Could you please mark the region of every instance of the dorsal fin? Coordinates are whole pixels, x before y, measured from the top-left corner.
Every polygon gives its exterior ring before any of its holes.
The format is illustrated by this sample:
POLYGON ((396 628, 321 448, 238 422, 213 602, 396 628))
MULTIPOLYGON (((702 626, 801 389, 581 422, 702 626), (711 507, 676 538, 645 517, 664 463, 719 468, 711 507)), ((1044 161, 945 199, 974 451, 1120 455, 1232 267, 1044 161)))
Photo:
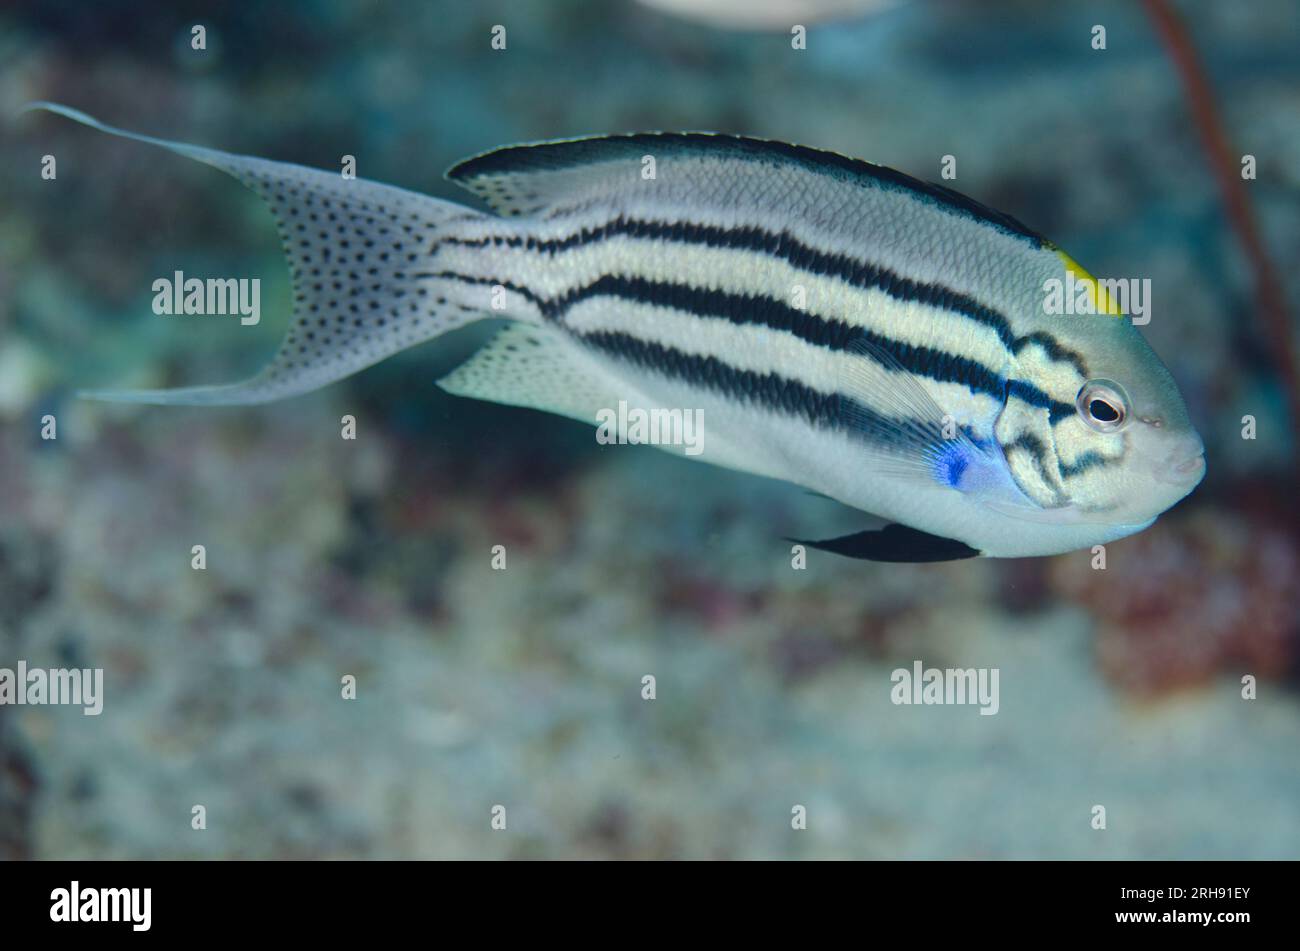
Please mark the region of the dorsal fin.
POLYGON ((701 176, 694 170, 695 195, 706 194, 710 186, 736 200, 746 189, 771 196, 772 180, 749 174, 738 174, 737 164, 794 167, 823 174, 837 184, 902 193, 954 213, 979 220, 1041 248, 1045 240, 1013 218, 943 186, 924 182, 899 171, 829 151, 775 141, 719 133, 697 132, 647 132, 547 141, 503 147, 466 159, 448 170, 446 177, 475 193, 501 215, 531 215, 562 203, 576 204, 620 191, 673 182, 677 174, 691 165, 708 164, 713 175, 701 176), (654 157, 656 164, 653 180, 643 177, 644 156, 654 157))

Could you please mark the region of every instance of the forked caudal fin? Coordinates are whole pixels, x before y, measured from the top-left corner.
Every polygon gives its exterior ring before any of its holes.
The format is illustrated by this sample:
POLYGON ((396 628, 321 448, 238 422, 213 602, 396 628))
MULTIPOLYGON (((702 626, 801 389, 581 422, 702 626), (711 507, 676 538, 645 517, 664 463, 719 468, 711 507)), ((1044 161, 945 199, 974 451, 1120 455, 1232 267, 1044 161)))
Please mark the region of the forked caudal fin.
POLYGON ((39 101, 23 108, 52 112, 107 133, 161 147, 228 172, 263 198, 275 216, 292 276, 294 298, 292 323, 274 359, 256 376, 238 383, 167 390, 83 392, 89 398, 123 402, 200 405, 255 404, 302 394, 344 378, 395 353, 487 315, 487 288, 432 277, 426 262, 438 234, 456 223, 484 217, 473 209, 397 188, 298 165, 232 154, 116 129, 74 109, 39 101))

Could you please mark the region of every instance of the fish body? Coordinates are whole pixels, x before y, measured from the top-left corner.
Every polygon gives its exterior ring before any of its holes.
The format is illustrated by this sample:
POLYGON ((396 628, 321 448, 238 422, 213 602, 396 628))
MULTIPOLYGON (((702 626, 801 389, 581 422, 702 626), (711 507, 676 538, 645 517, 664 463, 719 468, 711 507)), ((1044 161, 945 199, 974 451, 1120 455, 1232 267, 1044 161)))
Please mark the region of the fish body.
POLYGON ((260 194, 276 214, 295 282, 295 319, 273 363, 251 380, 227 386, 92 395, 143 402, 205 404, 266 402, 319 388, 407 347, 482 318, 507 318, 513 323, 440 385, 455 394, 544 410, 594 424, 611 407, 702 410, 705 432, 699 460, 796 484, 897 523, 890 531, 825 543, 832 550, 882 560, 936 560, 949 557, 1046 555, 1107 542, 1139 530, 1193 489, 1204 472, 1202 447, 1171 377, 1128 318, 1121 315, 1059 316, 1043 313, 1046 281, 1089 277, 1066 254, 1016 221, 940 186, 836 154, 782 143, 703 133, 634 134, 506 147, 461 162, 447 176, 485 200, 487 211, 341 175, 124 133, 65 107, 43 106, 112 133, 150 142, 226 170, 260 194))

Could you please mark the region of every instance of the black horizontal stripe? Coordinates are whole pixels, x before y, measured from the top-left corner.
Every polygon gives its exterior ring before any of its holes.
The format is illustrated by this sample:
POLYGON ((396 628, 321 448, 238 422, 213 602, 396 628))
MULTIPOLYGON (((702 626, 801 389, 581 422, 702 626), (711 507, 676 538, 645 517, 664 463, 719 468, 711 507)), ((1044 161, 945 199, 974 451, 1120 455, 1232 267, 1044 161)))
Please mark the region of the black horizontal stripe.
POLYGON ((780 259, 796 269, 815 275, 833 277, 859 289, 880 291, 897 301, 918 303, 960 315, 992 329, 1009 352, 1014 350, 1018 341, 1005 315, 965 294, 939 284, 919 282, 903 276, 894 271, 850 255, 816 249, 798 240, 787 230, 774 233, 755 226, 723 227, 692 222, 668 222, 628 219, 621 216, 599 226, 586 228, 561 238, 545 239, 515 234, 470 238, 444 237, 434 244, 430 253, 435 253, 440 243, 472 248, 491 246, 518 248, 545 254, 556 254, 618 236, 756 253, 780 259))
POLYGON ((437 272, 415 272, 410 275, 416 278, 431 278, 484 286, 495 286, 499 285, 520 295, 535 305, 544 310, 546 302, 526 286, 516 284, 509 281, 487 276, 466 275, 458 272, 446 270, 437 272))
POLYGON ((850 433, 879 445, 892 445, 886 434, 906 432, 912 421, 887 417, 861 402, 838 393, 824 393, 795 380, 776 375, 737 368, 715 357, 690 354, 625 333, 602 331, 583 335, 580 339, 589 346, 643 368, 691 385, 711 390, 736 400, 753 404, 807 421, 815 427, 850 433))
POLYGON ((913 281, 890 270, 849 255, 819 250, 799 241, 787 230, 772 233, 756 226, 723 227, 690 222, 663 222, 619 216, 601 225, 585 228, 564 237, 548 239, 516 234, 461 238, 451 236, 439 239, 430 250, 432 255, 442 243, 471 248, 491 246, 517 248, 544 254, 556 254, 618 236, 704 246, 717 249, 744 251, 771 256, 807 273, 839 279, 858 289, 878 290, 899 301, 921 303, 965 317, 992 329, 1009 352, 1019 354, 1028 344, 1037 343, 1050 360, 1070 362, 1087 379, 1087 366, 1080 354, 1062 345, 1048 333, 1039 331, 1016 337, 1005 315, 969 296, 938 284, 913 281))
POLYGON ((1053 427, 1064 419, 1074 416, 1077 410, 1074 404, 1056 400, 1041 389, 1022 380, 1014 379, 1007 381, 1007 394, 1018 398, 1032 406, 1047 409, 1050 423, 1053 427))
POLYGON ((815 345, 846 352, 864 341, 887 352, 907 371, 934 381, 964 385, 972 392, 983 393, 1003 401, 1009 393, 1034 406, 1048 409, 1053 424, 1065 415, 1074 414, 1075 406, 1054 400, 1042 390, 1021 380, 1008 380, 977 361, 948 352, 898 341, 840 320, 824 318, 765 296, 739 295, 713 289, 608 274, 543 304, 543 312, 552 320, 561 320, 564 313, 578 302, 596 297, 612 297, 644 304, 668 307, 699 316, 725 319, 737 325, 760 325, 786 332, 815 345))
MULTIPOLYGON (((697 316, 726 319, 737 325, 760 325, 789 333, 812 344, 844 352, 864 341, 887 352, 908 372, 934 381, 964 385, 973 393, 984 393, 1002 401, 1012 394, 1030 405, 1048 409, 1052 425, 1075 412, 1075 406, 1054 400, 1042 390, 1021 380, 1008 380, 974 360, 932 348, 908 344, 835 319, 827 319, 764 296, 739 295, 713 289, 606 274, 589 284, 570 290, 555 298, 542 298, 528 288, 488 276, 471 276, 452 271, 418 273, 414 276, 451 280, 486 286, 499 285, 516 292, 538 307, 545 319, 563 326, 563 315, 580 301, 601 297, 611 297, 651 305, 668 307, 697 316)), ((575 334, 579 339, 588 340, 593 334, 575 334)))
POLYGON ((840 320, 823 318, 769 297, 732 294, 725 291, 607 274, 584 287, 574 289, 546 304, 546 313, 553 319, 558 319, 578 302, 596 297, 613 297, 638 303, 668 307, 702 317, 720 318, 741 326, 758 325, 789 333, 812 344, 838 351, 850 350, 860 341, 865 341, 888 352, 909 372, 935 381, 962 384, 973 392, 981 392, 1002 399, 1005 391, 1004 379, 988 368, 970 359, 931 348, 897 341, 840 320))

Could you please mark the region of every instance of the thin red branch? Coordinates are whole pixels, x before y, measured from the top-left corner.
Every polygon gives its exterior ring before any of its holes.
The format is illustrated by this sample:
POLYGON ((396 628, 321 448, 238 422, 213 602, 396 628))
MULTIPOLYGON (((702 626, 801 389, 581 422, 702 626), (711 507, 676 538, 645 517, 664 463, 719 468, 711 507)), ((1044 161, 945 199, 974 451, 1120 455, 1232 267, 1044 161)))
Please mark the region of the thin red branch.
POLYGON ((1297 370, 1290 319, 1280 278, 1264 244, 1247 186, 1241 176, 1240 159, 1229 146, 1210 85, 1185 25, 1167 0, 1145 0, 1145 6, 1178 70, 1191 111, 1206 153, 1218 183, 1221 198, 1230 222, 1242 245, 1254 274, 1254 292, 1262 331, 1288 402, 1296 451, 1300 456, 1300 374, 1297 370))

